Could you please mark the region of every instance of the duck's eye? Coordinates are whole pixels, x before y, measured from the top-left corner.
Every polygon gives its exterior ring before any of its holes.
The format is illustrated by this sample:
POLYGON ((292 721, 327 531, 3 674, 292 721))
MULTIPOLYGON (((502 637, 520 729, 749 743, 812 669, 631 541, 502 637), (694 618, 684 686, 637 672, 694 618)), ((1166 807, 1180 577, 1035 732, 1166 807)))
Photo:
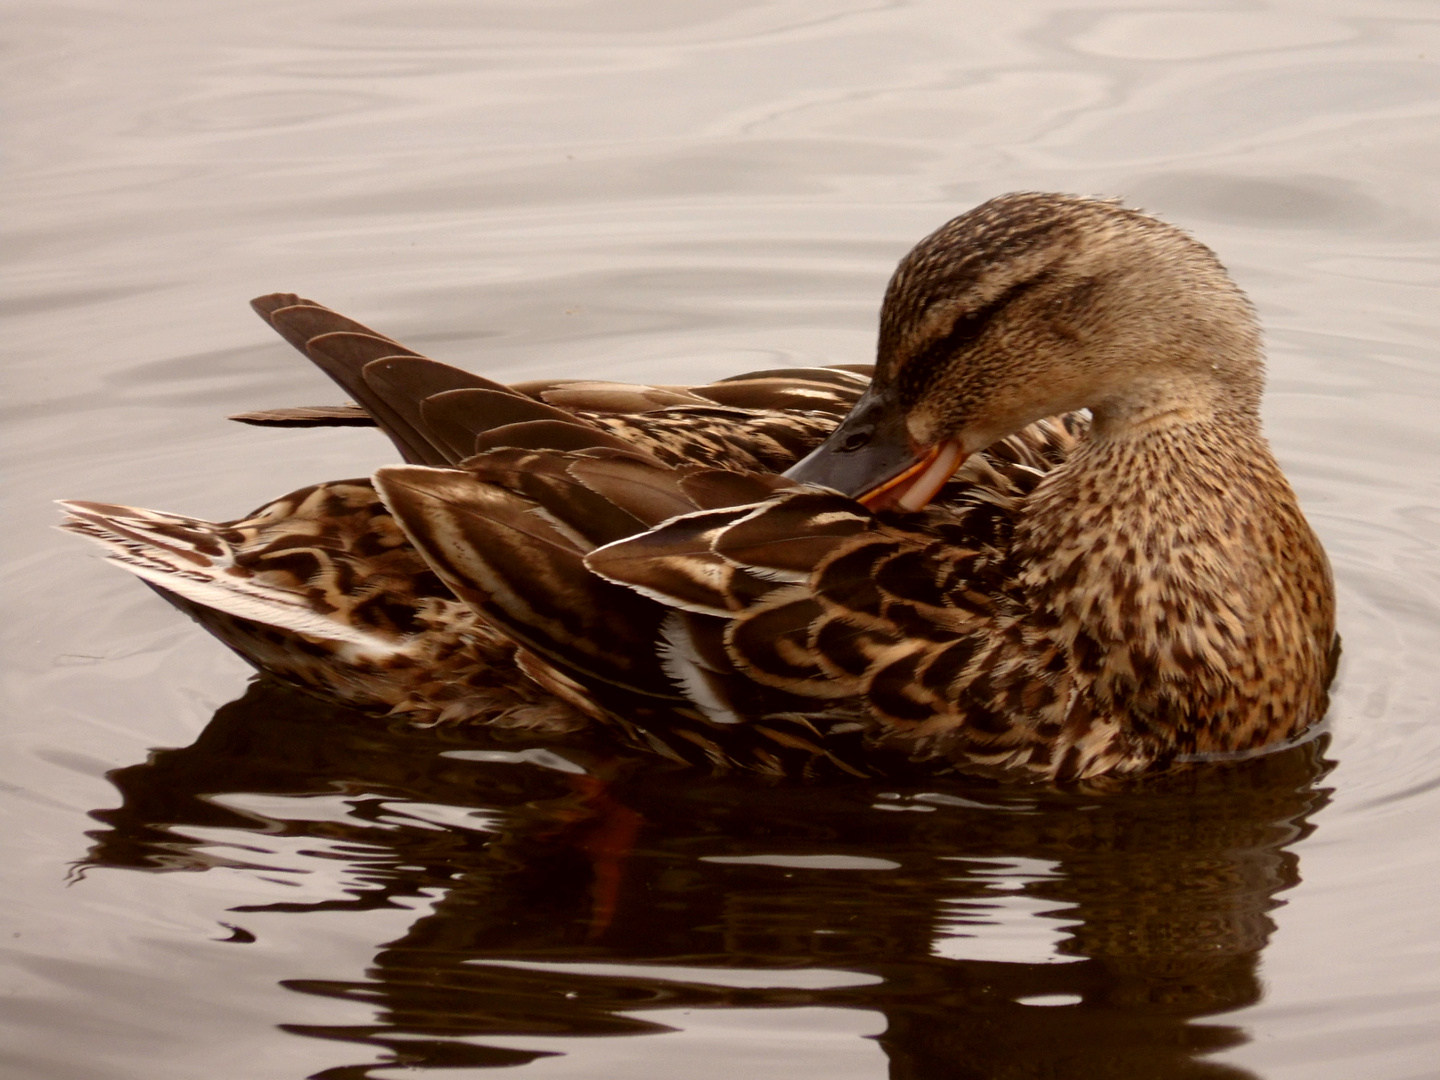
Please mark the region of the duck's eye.
POLYGON ((839 448, 843 453, 857 450, 868 444, 873 436, 873 432, 867 431, 857 431, 850 434, 842 443, 839 448))

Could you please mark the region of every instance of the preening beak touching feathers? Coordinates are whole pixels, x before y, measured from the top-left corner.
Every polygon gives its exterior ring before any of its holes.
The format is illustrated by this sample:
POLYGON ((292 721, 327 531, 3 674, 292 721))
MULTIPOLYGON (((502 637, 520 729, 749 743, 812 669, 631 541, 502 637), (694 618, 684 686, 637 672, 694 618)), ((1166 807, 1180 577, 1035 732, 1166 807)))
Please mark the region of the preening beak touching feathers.
POLYGON ((69 528, 88 536, 262 670, 338 700, 442 723, 482 723, 556 737, 587 727, 672 761, 782 775, 955 769, 1057 781, 1154 769, 1190 756, 1254 750, 1293 738, 1323 716, 1338 653, 1329 565, 1260 431, 1263 358, 1253 309, 1210 251, 1178 229, 1115 203, 1044 193, 998 197, 944 225, 903 258, 883 299, 876 366, 772 370, 693 387, 567 381, 501 385, 423 357, 312 302, 281 294, 254 302, 261 315, 345 389, 358 405, 276 410, 240 418, 269 425, 376 423, 407 461, 364 479, 318 484, 225 524, 96 503, 71 502, 69 528))

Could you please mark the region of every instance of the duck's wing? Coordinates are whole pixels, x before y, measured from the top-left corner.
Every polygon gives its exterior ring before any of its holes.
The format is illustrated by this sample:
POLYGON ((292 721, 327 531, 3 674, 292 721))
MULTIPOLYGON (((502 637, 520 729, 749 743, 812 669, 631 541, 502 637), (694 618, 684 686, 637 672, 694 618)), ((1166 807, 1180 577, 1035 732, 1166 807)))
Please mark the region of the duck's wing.
POLYGON ((1073 450, 1089 421, 1079 415, 1040 423, 976 457, 949 487, 949 500, 917 513, 876 512, 837 494, 812 489, 780 493, 738 518, 727 512, 689 515, 589 553, 585 564, 605 580, 626 585, 675 612, 665 624, 671 656, 687 658, 670 666, 695 699, 732 704, 746 699, 738 683, 774 692, 810 701, 813 715, 823 716, 839 702, 863 705, 868 741, 912 756, 1052 774, 1069 746, 1067 730, 1085 726, 1072 712, 1074 672, 1068 656, 1035 632, 1014 540, 1026 498, 1043 477, 1073 450))
MULTIPOLYGON (((705 658, 689 655, 698 646, 679 621, 696 616, 590 571, 585 556, 603 545, 669 521, 713 514, 724 520, 739 519, 789 483, 781 477, 720 470, 667 468, 648 458, 601 449, 577 453, 501 449, 477 456, 464 471, 395 466, 378 471, 376 485, 420 552, 453 592, 556 675, 553 681, 575 687, 635 744, 674 761, 752 769, 771 775, 806 773, 824 764, 859 776, 863 771, 826 743, 820 728, 802 713, 808 701, 744 678, 710 675, 705 658)), ((736 569, 724 587, 730 596, 759 598, 771 583, 736 569)), ((857 724, 849 724, 850 759, 859 762, 857 724)), ((722 644, 713 661, 728 669, 722 644)))
POLYGON ((698 471, 688 479, 642 455, 598 447, 584 451, 496 449, 470 459, 464 471, 395 466, 382 468, 375 476, 376 487, 416 548, 454 594, 531 651, 564 668, 585 684, 611 686, 666 702, 681 702, 684 697, 665 675, 656 650, 665 609, 625 587, 591 573, 583 558, 599 546, 640 533, 670 518, 694 512, 716 498, 764 498, 783 479, 727 473, 728 488, 698 471))
POLYGON ((390 466, 377 473, 376 484, 413 543, 449 587, 491 622, 583 688, 629 713, 644 736, 683 757, 698 747, 708 760, 773 771, 798 758, 803 769, 825 759, 843 769, 870 769, 876 762, 858 749, 864 740, 924 756, 963 741, 968 756, 1016 762, 1040 743, 1036 725, 1062 694, 1063 664, 1046 674, 1014 627, 1021 604, 1010 544, 1018 506, 1045 472, 1046 453, 1071 436, 1058 425, 1022 436, 972 465, 966 495, 952 505, 916 514, 874 513, 842 495, 795 486, 783 478, 664 466, 653 458, 601 449, 576 453, 495 450, 469 461, 465 472, 390 466))
POLYGON ((585 563, 603 579, 625 585, 672 608, 723 620, 723 650, 738 671, 757 683, 819 701, 864 696, 886 719, 911 724, 937 711, 922 676, 934 663, 933 644, 953 641, 957 633, 997 622, 997 597, 979 579, 982 553, 962 521, 937 514, 874 514, 845 496, 808 491, 778 496, 738 517, 733 510, 688 516, 590 553, 585 563))
MULTIPOLYGON (((484 377, 429 359, 374 331, 327 308, 292 294, 274 294, 252 300, 252 307, 288 341, 331 377, 393 441, 406 462, 436 466, 453 464, 474 452, 473 441, 478 432, 503 424, 542 419, 572 418, 484 377)), ((270 411, 270 422, 300 419, 313 424, 323 420, 318 409, 270 411)), ((253 422, 266 413, 241 416, 253 422)), ((353 420, 353 411, 346 410, 345 419, 353 420)))
POLYGON ((698 387, 661 387, 578 380, 521 383, 510 387, 428 358, 317 303, 291 294, 275 294, 252 300, 252 306, 276 330, 341 386, 356 404, 275 409, 237 414, 231 419, 264 426, 377 425, 390 437, 407 463, 451 467, 478 453, 499 446, 574 449, 594 443, 593 430, 610 437, 610 446, 628 446, 654 455, 666 463, 783 471, 815 447, 851 408, 868 383, 867 368, 783 368, 751 373, 698 387))

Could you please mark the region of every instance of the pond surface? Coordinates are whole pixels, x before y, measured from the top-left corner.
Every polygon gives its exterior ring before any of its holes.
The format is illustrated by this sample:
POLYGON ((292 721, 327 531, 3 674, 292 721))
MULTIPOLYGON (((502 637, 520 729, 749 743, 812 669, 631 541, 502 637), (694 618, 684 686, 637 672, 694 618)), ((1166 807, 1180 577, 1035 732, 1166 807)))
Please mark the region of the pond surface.
POLYGON ((889 3, 836 0, 514 0, 405 4, 57 0, 8 6, 3 121, 5 547, 5 680, 0 1074, 47 1080, 477 1077, 501 1066, 527 1077, 1421 1078, 1440 1054, 1440 202, 1440 15, 1422 1, 889 3), (1270 341, 1268 433, 1336 567, 1345 655, 1330 720, 1319 738, 1285 752, 1089 797, 960 784, 776 787, 662 771, 601 790, 563 753, 389 726, 254 683, 239 660, 83 544, 50 531, 52 497, 96 498, 224 519, 314 480, 361 475, 392 456, 373 432, 251 430, 222 420, 231 411, 337 400, 332 388, 245 309, 249 296, 295 289, 438 358, 502 379, 566 376, 685 382, 778 365, 868 361, 884 281, 909 245, 950 216, 999 192, 1025 188, 1118 195, 1187 227, 1217 251, 1258 304, 1270 341))

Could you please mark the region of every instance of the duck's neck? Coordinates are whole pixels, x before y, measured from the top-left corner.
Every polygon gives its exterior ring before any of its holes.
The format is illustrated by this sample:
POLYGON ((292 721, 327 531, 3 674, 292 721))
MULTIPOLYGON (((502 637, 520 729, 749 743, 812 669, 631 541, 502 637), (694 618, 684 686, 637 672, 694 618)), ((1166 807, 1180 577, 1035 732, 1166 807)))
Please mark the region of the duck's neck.
MULTIPOLYGON (((1236 712, 1255 713, 1255 703, 1237 702, 1237 683, 1265 679, 1259 664, 1287 662, 1287 633, 1320 639, 1328 613, 1306 618, 1295 578, 1323 566, 1323 557, 1251 413, 1203 414, 1181 408, 1097 416, 1091 438, 1032 493, 1017 541, 1036 628, 1068 654, 1096 705, 1136 719, 1140 736, 1185 751, 1246 748, 1281 736, 1251 731, 1236 712)), ((1305 672, 1282 673, 1315 682, 1313 644, 1301 643, 1305 672)), ((1314 716, 1296 716, 1272 722, 1308 723, 1314 716)))

